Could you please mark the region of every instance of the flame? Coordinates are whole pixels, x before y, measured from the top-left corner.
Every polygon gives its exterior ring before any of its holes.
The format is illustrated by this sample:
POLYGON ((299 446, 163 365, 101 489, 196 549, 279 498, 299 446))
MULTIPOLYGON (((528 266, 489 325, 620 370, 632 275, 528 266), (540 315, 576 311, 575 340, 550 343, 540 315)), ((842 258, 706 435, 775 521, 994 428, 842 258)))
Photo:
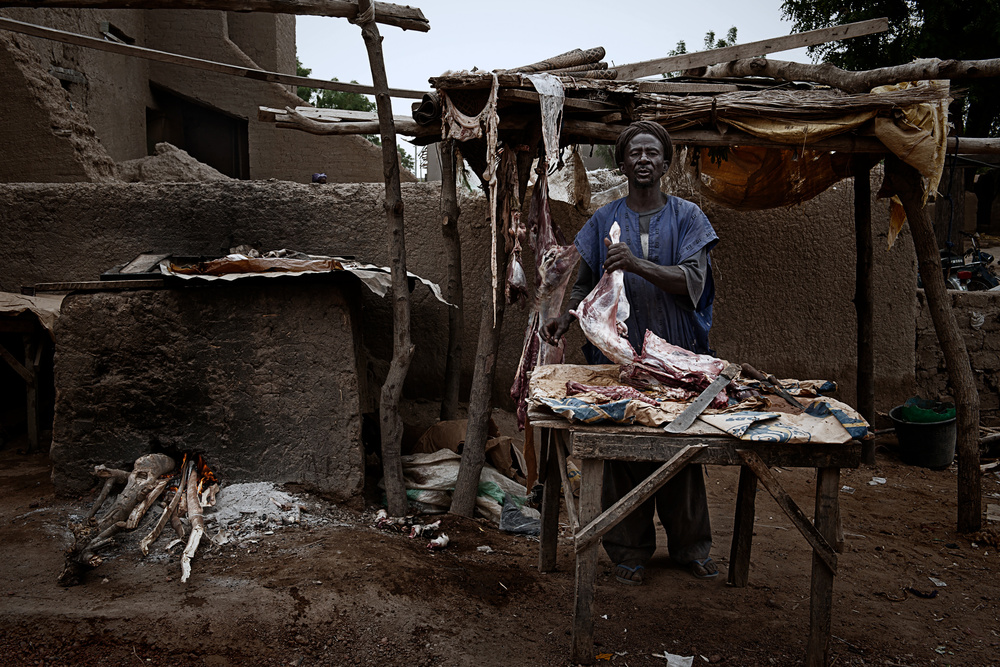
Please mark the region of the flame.
POLYGON ((199 454, 197 457, 195 466, 199 476, 198 493, 201 494, 203 490, 204 486, 219 482, 218 481, 212 470, 208 466, 204 458, 199 454))

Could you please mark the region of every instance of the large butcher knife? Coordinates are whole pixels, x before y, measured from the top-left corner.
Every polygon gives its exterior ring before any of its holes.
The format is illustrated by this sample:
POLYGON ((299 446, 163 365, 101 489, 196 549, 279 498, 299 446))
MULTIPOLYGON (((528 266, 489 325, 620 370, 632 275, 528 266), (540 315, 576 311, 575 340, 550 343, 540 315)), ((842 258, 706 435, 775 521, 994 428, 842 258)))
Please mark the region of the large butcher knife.
POLYGON ((740 374, 740 366, 730 363, 722 372, 678 417, 663 428, 668 433, 683 433, 707 407, 717 395, 740 374))

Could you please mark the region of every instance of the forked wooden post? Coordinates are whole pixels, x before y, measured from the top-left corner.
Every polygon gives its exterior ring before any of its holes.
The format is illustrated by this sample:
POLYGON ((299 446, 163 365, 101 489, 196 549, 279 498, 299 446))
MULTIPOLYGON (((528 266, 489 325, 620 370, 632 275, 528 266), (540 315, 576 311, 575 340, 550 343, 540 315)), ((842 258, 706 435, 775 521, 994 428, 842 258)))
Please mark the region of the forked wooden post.
POLYGON ((398 407, 404 382, 414 350, 410 337, 410 304, 405 255, 404 216, 396 138, 379 31, 374 19, 373 0, 359 0, 359 14, 357 22, 361 25, 372 72, 382 145, 383 166, 386 192, 385 205, 388 232, 393 304, 393 357, 381 393, 380 414, 382 454, 388 510, 393 517, 407 514, 408 505, 402 471, 400 452, 403 427, 398 407))
POLYGON ((982 484, 979 463, 979 421, 980 400, 967 349, 952 308, 952 302, 944 283, 938 247, 932 223, 923 205, 920 175, 916 170, 897 159, 891 157, 886 159, 886 178, 890 183, 892 193, 898 195, 903 205, 917 254, 919 270, 932 320, 943 352, 951 389, 954 393, 957 416, 958 493, 958 531, 965 533, 979 531, 982 526, 982 484))
POLYGON ((460 236, 458 226, 460 211, 457 199, 457 173, 455 143, 453 139, 445 139, 440 144, 440 157, 442 178, 441 193, 442 234, 447 265, 447 299, 455 307, 448 310, 448 341, 445 374, 445 387, 440 413, 440 420, 451 420, 457 417, 460 388, 462 353, 462 341, 464 334, 464 306, 460 236))

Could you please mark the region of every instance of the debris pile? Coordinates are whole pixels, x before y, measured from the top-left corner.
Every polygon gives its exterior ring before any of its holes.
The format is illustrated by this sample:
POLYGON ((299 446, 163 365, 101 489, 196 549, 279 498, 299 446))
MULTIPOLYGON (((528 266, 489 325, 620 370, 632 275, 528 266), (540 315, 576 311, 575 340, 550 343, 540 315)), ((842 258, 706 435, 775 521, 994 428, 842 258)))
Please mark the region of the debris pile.
POLYGON ((69 525, 75 537, 73 546, 67 551, 65 566, 57 581, 65 587, 81 583, 83 575, 103 562, 105 553, 116 544, 123 550, 136 548, 145 556, 160 557, 181 544, 185 545, 180 558, 182 583, 190 577, 192 560, 204 538, 218 546, 272 534, 277 529, 308 523, 330 523, 326 518, 310 513, 310 508, 294 496, 282 491, 267 481, 221 486, 199 455, 188 461, 185 456, 179 471, 173 458, 162 454, 152 454, 137 458, 132 473, 96 465, 93 475, 106 480, 92 507, 82 519, 69 525), (104 509, 110 492, 117 483, 126 485, 104 509), (176 535, 176 540, 160 539, 168 522, 176 535))

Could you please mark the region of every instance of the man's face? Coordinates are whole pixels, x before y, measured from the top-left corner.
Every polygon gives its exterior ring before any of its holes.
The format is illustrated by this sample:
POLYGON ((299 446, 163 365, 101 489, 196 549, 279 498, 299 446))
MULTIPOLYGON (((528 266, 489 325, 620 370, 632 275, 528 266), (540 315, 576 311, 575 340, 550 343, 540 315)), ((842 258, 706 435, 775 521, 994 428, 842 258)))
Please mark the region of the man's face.
POLYGON ((664 158, 663 146, 657 138, 648 134, 638 134, 630 140, 624 153, 624 162, 619 166, 628 179, 630 187, 648 187, 657 186, 666 169, 664 158))

